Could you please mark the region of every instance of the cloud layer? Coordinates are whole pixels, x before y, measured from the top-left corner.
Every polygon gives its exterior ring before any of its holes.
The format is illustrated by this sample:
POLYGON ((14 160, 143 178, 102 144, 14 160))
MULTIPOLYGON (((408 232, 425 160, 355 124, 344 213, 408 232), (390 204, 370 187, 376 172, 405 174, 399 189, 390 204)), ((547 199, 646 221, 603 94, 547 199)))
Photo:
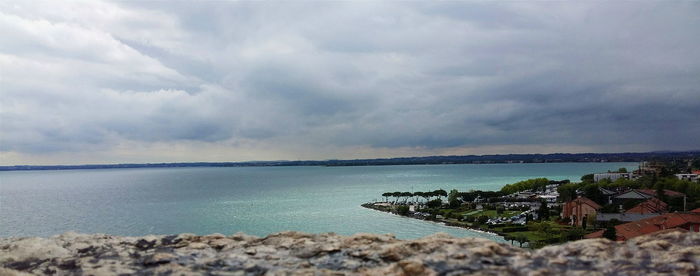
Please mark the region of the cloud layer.
POLYGON ((450 2, 446 3, 293 2, 289 3, 245 2, 76 2, 70 3, 22 1, 0 3, 0 151, 2 164, 85 163, 345 158, 442 154, 666 150, 700 149, 700 2, 539 3, 450 2))

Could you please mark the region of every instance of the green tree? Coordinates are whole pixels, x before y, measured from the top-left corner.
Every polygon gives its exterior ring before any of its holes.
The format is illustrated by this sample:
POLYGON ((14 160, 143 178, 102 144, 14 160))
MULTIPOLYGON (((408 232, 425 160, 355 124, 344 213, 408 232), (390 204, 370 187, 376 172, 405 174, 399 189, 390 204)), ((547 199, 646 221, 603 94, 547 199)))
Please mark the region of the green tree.
POLYGON ((460 206, 461 202, 459 199, 459 193, 456 189, 452 189, 454 190, 451 190, 448 196, 448 203, 451 209, 452 208, 456 208, 460 206))
POLYGON ((609 226, 604 230, 603 235, 603 237, 613 241, 616 241, 617 239, 616 228, 613 226, 609 226))
POLYGON ((408 215, 410 211, 409 207, 405 205, 402 205, 397 207, 397 214, 404 216, 406 216, 408 215))
POLYGON ((530 179, 503 186, 500 191, 505 194, 510 194, 522 191, 531 190, 540 190, 546 188, 550 181, 546 178, 538 178, 534 179, 530 179))
POLYGON ((561 201, 566 202, 575 199, 577 195, 576 190, 578 189, 579 185, 574 183, 572 183, 568 184, 560 185, 557 189, 560 195, 561 201))
POLYGON ((549 218, 549 209, 547 205, 547 202, 543 200, 544 201, 541 201, 540 207, 538 210, 538 216, 539 220, 548 220, 549 218))
POLYGON ((568 241, 570 241, 582 239, 585 234, 585 232, 584 230, 580 228, 575 227, 566 232, 565 236, 568 241))
POLYGON ((607 199, 605 195, 600 191, 599 186, 600 185, 594 184, 586 184, 582 189, 586 198, 587 197, 588 198, 599 204, 605 204, 607 203, 607 199))
POLYGON ((394 203, 397 203, 402 193, 397 191, 398 192, 392 192, 391 195, 394 199, 394 203))
POLYGON ((664 182, 660 182, 656 183, 656 195, 658 199, 664 202, 668 202, 668 199, 665 192, 665 187, 664 182))
POLYGON ((386 192, 382 194, 382 197, 385 197, 385 202, 388 202, 388 197, 392 196, 392 193, 388 192, 386 192))
POLYGON ((440 197, 440 199, 443 197, 447 197, 448 195, 446 191, 442 189, 438 189, 438 190, 433 191, 434 195, 440 197))
POLYGON ((533 225, 534 229, 535 230, 544 234, 548 238, 550 238, 553 233, 555 228, 553 223, 549 221, 543 221, 533 225))
POLYGON ((427 206, 430 208, 438 208, 442 206, 442 200, 438 198, 438 199, 431 200, 426 203, 426 207, 427 206))
POLYGON ((594 181, 594 174, 587 174, 583 176, 582 175, 581 180, 582 182, 593 183, 594 181))

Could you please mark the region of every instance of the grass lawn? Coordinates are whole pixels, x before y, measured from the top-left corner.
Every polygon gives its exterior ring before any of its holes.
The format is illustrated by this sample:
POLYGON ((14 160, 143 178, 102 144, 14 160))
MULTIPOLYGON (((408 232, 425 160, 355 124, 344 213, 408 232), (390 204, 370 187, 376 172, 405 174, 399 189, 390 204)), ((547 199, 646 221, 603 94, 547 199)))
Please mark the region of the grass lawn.
POLYGON ((501 214, 497 214, 497 210, 483 210, 469 215, 476 216, 480 216, 484 215, 490 218, 499 217, 509 217, 520 214, 522 212, 520 211, 505 211, 501 214))

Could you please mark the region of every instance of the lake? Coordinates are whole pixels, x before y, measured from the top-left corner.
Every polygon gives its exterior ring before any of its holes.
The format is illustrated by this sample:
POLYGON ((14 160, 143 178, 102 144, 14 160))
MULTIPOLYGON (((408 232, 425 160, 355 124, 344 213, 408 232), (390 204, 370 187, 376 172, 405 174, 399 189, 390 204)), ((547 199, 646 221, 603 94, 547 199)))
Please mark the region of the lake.
POLYGON ((617 169, 621 167, 634 168, 637 163, 539 163, 529 164, 408 165, 404 166, 330 167, 240 167, 218 168, 157 168, 47 171, 0 171, 0 236, 48 236, 70 231, 124 235, 171 234, 186 232, 200 234, 220 233, 229 234, 240 232, 261 236, 285 230, 292 230, 317 233, 328 232, 351 234, 359 232, 378 233, 391 233, 402 239, 416 238, 439 232, 445 232, 454 236, 483 237, 501 241, 498 236, 397 216, 360 207, 362 203, 381 199, 382 192, 403 191, 426 191, 438 189, 479 190, 499 190, 503 185, 530 178, 545 177, 556 180, 569 179, 576 181, 584 174, 617 169))

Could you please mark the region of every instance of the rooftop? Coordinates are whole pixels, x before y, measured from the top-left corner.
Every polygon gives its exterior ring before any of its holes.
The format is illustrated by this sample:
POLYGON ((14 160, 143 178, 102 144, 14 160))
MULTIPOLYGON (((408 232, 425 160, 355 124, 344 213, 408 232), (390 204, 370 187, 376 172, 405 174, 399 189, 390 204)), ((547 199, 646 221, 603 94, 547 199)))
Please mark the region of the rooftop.
MULTIPOLYGON (((700 224, 700 213, 669 213, 649 218, 622 224, 615 226, 616 232, 619 240, 627 240, 634 237, 659 231, 668 229, 681 227, 689 223, 700 224)), ((599 238, 603 236, 604 229, 584 236, 587 238, 599 238)))

